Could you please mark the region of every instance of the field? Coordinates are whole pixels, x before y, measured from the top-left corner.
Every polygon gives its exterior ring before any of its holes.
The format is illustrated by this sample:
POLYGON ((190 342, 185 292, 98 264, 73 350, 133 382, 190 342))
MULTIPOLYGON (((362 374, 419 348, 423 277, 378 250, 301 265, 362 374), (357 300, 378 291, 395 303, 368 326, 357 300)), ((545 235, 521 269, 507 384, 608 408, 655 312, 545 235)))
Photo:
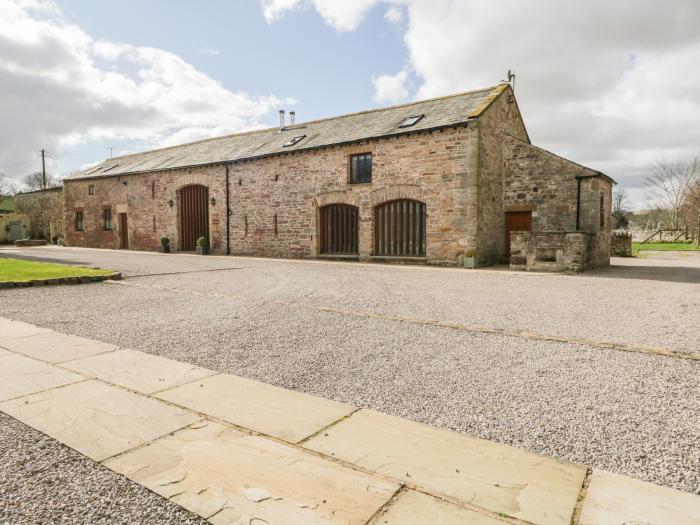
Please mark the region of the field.
POLYGON ((633 256, 637 256, 640 251, 700 251, 700 246, 691 242, 667 242, 645 243, 633 242, 632 247, 632 252, 633 256))

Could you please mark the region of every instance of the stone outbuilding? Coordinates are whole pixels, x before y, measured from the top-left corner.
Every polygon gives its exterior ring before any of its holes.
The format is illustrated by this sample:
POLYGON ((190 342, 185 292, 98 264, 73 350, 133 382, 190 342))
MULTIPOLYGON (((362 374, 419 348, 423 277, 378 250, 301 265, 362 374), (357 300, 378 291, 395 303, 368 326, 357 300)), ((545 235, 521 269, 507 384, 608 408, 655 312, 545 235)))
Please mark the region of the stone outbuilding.
POLYGON ((520 269, 578 270, 609 263, 610 245, 611 178, 531 145, 510 84, 501 84, 491 88, 326 119, 297 123, 281 114, 280 127, 237 134, 115 158, 64 179, 64 217, 66 245, 155 250, 162 235, 170 238, 172 251, 193 251, 199 236, 208 239, 212 253, 297 258, 340 258, 476 266, 507 262, 520 269))

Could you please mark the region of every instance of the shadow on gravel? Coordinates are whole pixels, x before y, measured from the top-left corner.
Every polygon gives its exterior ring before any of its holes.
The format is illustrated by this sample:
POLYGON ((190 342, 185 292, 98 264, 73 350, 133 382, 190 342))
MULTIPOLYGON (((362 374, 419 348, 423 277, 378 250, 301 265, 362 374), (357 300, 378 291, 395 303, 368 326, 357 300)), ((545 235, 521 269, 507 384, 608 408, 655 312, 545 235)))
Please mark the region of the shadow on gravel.
POLYGON ((681 283, 689 283, 700 284, 700 268, 696 267, 666 266, 622 266, 613 265, 603 269, 587 271, 583 274, 588 277, 595 277, 619 279, 627 279, 650 280, 681 283))

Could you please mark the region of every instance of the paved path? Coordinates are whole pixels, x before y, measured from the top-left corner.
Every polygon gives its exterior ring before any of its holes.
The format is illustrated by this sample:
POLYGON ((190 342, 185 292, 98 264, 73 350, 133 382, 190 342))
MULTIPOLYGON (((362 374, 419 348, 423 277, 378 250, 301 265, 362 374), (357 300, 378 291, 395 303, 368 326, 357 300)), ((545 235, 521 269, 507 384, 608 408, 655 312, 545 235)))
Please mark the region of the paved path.
POLYGON ((689 525, 700 523, 700 496, 685 493, 372 411, 160 357, 0 318, 0 410, 216 524, 262 523, 291 525, 330 524, 488 524, 509 523, 606 525, 635 522, 664 525, 689 525))

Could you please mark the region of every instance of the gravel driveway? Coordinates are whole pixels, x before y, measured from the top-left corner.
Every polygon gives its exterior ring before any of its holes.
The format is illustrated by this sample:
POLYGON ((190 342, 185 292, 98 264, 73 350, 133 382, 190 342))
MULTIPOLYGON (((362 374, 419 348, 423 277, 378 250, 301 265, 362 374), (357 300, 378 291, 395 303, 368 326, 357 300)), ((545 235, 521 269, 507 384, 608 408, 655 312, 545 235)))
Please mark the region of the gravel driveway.
POLYGON ((120 270, 128 278, 120 284, 110 283, 0 291, 0 315, 145 351, 375 409, 700 494, 700 361, 631 353, 578 344, 508 336, 437 325, 432 321, 534 332, 538 334, 659 347, 700 354, 700 255, 624 260, 616 259, 613 267, 576 276, 336 263, 147 254, 80 249, 34 248, 20 251, 31 257, 71 260, 120 270))

